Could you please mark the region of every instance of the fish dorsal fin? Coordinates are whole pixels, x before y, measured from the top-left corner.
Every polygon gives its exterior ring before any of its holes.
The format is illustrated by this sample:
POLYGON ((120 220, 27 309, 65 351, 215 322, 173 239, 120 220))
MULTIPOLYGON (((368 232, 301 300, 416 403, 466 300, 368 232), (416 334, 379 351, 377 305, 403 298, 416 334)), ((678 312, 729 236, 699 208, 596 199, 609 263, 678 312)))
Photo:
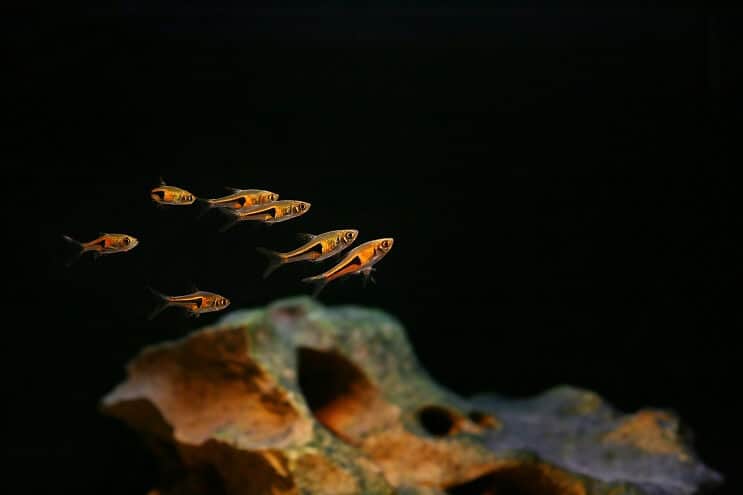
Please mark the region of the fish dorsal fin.
POLYGON ((109 234, 105 232, 98 232, 98 237, 108 236, 107 235, 109 234))
POLYGON ((159 178, 159 184, 160 186, 164 186, 167 185, 162 176, 160 177, 159 178))
POLYGON ((189 283, 189 287, 192 293, 196 293, 201 291, 200 290, 196 285, 195 283, 191 282, 189 283))
POLYGON ((242 191, 241 189, 227 186, 224 186, 224 189, 230 192, 235 193, 242 191))
POLYGON ((297 233, 296 236, 298 240, 305 241, 309 242, 309 241, 313 240, 316 236, 312 234, 308 233, 297 233))

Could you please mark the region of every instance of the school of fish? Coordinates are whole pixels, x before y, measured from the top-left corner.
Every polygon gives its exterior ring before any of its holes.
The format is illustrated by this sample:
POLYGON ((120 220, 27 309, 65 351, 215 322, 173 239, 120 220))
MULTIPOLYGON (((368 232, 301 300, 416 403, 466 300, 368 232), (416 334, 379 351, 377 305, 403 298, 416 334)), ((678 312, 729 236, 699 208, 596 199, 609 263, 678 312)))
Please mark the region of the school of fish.
MULTIPOLYGON (((212 199, 200 198, 191 192, 181 188, 167 184, 160 178, 160 184, 150 191, 150 198, 159 206, 188 206, 200 203, 203 209, 199 217, 214 208, 228 216, 228 221, 220 230, 225 231, 242 222, 258 222, 266 224, 280 223, 302 216, 310 210, 311 204, 305 201, 280 199, 279 194, 268 190, 227 188, 229 194, 212 199)), ((268 263, 263 275, 264 279, 281 266, 302 261, 316 263, 339 256, 357 240, 360 231, 354 229, 338 229, 319 234, 297 234, 303 243, 291 251, 281 252, 257 246, 257 251, 268 258, 268 263)), ((392 249, 394 238, 381 238, 368 241, 350 250, 333 266, 319 274, 301 279, 302 281, 314 285, 313 297, 317 297, 321 290, 331 281, 352 275, 362 276, 364 285, 369 281, 377 263, 392 249)), ((232 303, 226 296, 193 288, 190 293, 177 296, 166 295, 152 288, 148 288, 160 302, 150 315, 150 320, 168 307, 180 308, 193 317, 198 317, 202 314, 226 309, 232 303)), ((84 243, 64 234, 63 239, 75 247, 76 251, 66 264, 70 265, 85 253, 91 252, 94 260, 103 255, 128 252, 138 246, 139 240, 131 235, 119 233, 101 233, 94 239, 84 243)))

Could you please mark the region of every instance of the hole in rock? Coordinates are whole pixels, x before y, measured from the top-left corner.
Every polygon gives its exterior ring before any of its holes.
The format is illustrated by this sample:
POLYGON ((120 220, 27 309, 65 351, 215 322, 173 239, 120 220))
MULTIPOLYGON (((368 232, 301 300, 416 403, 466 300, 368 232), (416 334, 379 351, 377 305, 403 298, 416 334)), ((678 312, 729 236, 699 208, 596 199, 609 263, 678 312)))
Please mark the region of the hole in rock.
POLYGON ((538 465, 528 464, 504 469, 489 473, 465 483, 449 487, 445 493, 452 495, 576 495, 583 492, 577 483, 573 484, 567 481, 558 470, 552 475, 552 471, 543 469, 538 465))
POLYGON ((429 434, 437 436, 446 436, 454 432, 456 422, 454 414, 442 407, 438 406, 426 406, 419 411, 418 416, 421 425, 429 434))
POLYGON ((358 367, 346 358, 333 351, 319 351, 307 348, 300 348, 298 352, 298 370, 299 384, 306 401, 316 418, 326 427, 338 435, 348 438, 359 424, 373 420, 376 403, 377 391, 358 367))

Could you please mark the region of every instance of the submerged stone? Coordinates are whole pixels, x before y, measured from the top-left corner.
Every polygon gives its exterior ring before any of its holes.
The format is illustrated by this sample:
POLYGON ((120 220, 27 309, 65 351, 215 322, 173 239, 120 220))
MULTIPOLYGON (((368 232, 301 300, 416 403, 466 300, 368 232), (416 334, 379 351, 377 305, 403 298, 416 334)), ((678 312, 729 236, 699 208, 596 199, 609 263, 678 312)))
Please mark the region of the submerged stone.
POLYGON ((418 363, 400 323, 382 311, 352 306, 327 308, 306 297, 279 301, 263 309, 234 311, 215 324, 177 341, 148 347, 128 365, 128 379, 103 398, 102 411, 123 420, 142 433, 163 466, 161 485, 153 494, 369 494, 686 495, 721 479, 718 474, 701 464, 679 433, 678 419, 664 411, 645 411, 622 417, 591 392, 561 386, 531 400, 508 400, 490 395, 466 400, 434 383, 418 363))

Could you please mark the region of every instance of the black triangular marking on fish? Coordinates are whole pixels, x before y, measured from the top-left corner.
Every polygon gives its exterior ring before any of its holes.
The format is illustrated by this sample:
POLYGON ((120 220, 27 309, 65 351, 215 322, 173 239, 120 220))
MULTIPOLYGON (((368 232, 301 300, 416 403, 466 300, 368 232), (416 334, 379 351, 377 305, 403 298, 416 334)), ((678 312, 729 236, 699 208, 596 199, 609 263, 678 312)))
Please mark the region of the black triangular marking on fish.
POLYGON ((105 239, 101 239, 100 241, 96 243, 98 245, 102 247, 105 247, 106 243, 106 241, 105 239))
POLYGON ((315 252, 321 255, 323 254, 323 250, 322 243, 318 242, 309 249, 308 248, 307 252, 315 252))
POLYGON ((247 201, 247 200, 243 195, 235 200, 239 204, 241 208, 244 207, 244 206, 247 201))
POLYGON ((161 201, 164 200, 165 192, 163 191, 154 191, 153 194, 157 196, 158 196, 161 201))
POLYGON ((263 213, 265 213, 269 214, 271 218, 275 218, 276 213, 276 209, 275 206, 264 211, 263 213))
POLYGON ((362 264, 360 257, 357 255, 347 263, 339 268, 336 272, 340 271, 352 265, 356 265, 361 266, 362 264))

